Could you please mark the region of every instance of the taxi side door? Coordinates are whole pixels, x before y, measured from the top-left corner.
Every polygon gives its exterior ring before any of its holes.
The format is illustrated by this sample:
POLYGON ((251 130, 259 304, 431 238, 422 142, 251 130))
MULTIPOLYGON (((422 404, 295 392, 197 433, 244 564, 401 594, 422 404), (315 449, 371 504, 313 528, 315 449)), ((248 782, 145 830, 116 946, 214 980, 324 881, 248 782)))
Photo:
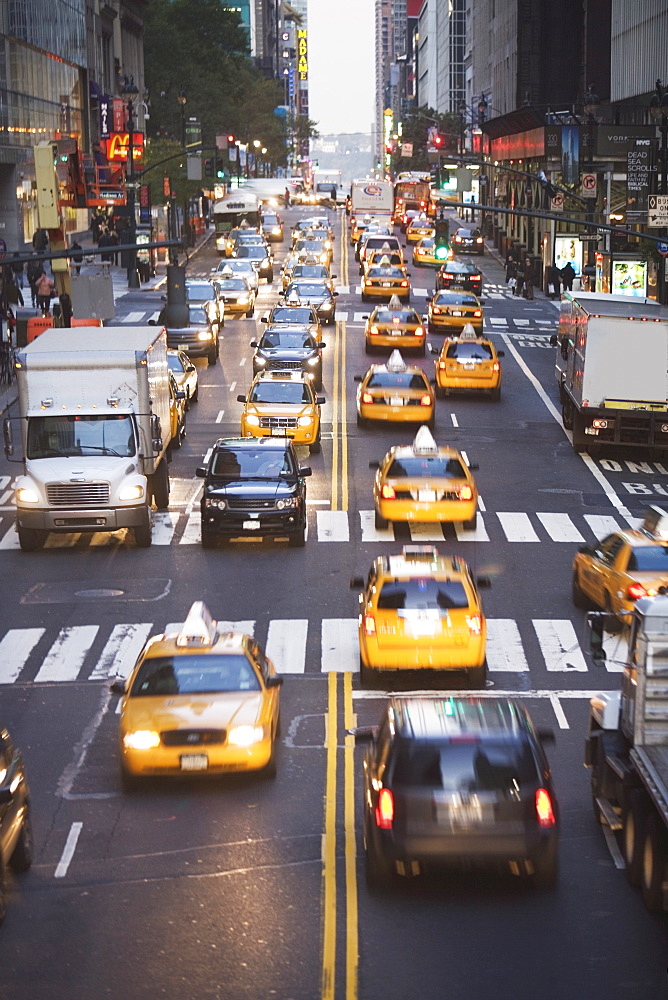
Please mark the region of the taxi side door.
POLYGON ((595 546, 583 568, 582 575, 583 588, 592 600, 600 607, 606 609, 607 603, 611 603, 611 608, 615 606, 614 596, 616 589, 614 568, 617 557, 626 544, 625 539, 617 533, 605 538, 595 546))

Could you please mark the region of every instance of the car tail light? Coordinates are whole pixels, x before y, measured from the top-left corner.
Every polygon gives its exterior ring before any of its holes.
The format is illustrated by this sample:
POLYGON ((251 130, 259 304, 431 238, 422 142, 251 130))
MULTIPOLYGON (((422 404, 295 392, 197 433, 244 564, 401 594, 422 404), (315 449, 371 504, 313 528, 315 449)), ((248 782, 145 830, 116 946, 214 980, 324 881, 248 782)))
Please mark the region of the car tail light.
POLYGON ((370 333, 373 337, 374 336, 379 334, 379 330, 377 326, 372 326, 370 329, 370 333))
POLYGON ((415 329, 414 334, 417 338, 418 337, 424 336, 424 329, 420 326, 415 329))
POLYGON ((476 238, 476 242, 478 243, 482 243, 483 241, 483 239, 479 237, 480 238, 476 238))
POLYGON ((388 788, 381 788, 379 794, 375 814, 376 824, 379 829, 392 829, 394 816, 394 804, 393 793, 388 788))
POLYGON ((627 597, 632 600, 638 600, 643 597, 648 596, 646 590, 642 584, 638 583, 629 584, 627 591, 627 597))
POLYGON ((368 392, 363 392, 361 398, 362 403, 368 404, 372 404, 374 402, 374 398, 372 394, 368 392))
POLYGON ((463 485, 459 490, 459 496, 460 500, 467 501, 471 500, 473 497, 473 493, 472 489, 470 485, 463 485))
POLYGON ((497 362, 496 361, 493 365, 493 371, 496 372, 500 371, 500 364, 497 362))
POLYGON ((480 310, 475 310, 473 314, 475 318, 476 317, 481 317, 482 315, 482 311, 480 310))
POLYGON ((482 630, 481 616, 477 615, 472 616, 466 616, 466 622, 470 632, 476 635, 480 635, 482 630))
POLYGON ((388 484, 383 484, 381 491, 381 495, 383 499, 396 499, 396 491, 392 486, 388 484))
POLYGON ((371 637, 376 635, 376 626, 374 617, 371 615, 365 615, 363 620, 364 626, 364 630, 366 635, 371 637))
POLYGON ((462 237, 458 236, 455 236, 455 242, 462 242, 462 237))
POLYGON ((430 395, 426 394, 420 397, 420 405, 423 406, 430 406, 431 404, 431 399, 430 395))
POLYGON ((541 828, 549 828, 555 825, 555 817, 551 797, 548 791, 544 788, 539 788, 535 794, 536 814, 541 828))
POLYGON ((441 308, 437 306, 433 306, 432 309, 432 313, 435 314, 439 314, 443 311, 442 310, 441 308))
POLYGON ((447 369, 446 368, 446 362, 444 361, 439 361, 438 363, 438 367, 443 370, 447 369))
POLYGON ((407 280, 403 280, 400 284, 401 287, 408 287, 408 283, 409 284, 407 280))

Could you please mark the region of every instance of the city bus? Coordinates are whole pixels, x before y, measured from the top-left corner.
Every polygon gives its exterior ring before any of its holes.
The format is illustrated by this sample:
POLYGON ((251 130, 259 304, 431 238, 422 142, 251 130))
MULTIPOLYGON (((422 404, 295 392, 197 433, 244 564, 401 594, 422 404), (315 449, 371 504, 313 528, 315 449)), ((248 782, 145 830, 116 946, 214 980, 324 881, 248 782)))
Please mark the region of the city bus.
POLYGON ((258 228, 260 224, 260 200, 256 194, 239 189, 235 189, 227 194, 222 200, 215 202, 213 209, 216 249, 219 253, 224 254, 225 250, 225 236, 232 229, 244 225, 253 228, 258 228))
POLYGON ((416 210, 430 216, 434 214, 434 207, 430 199, 431 183, 431 174, 424 172, 417 172, 413 173, 403 173, 399 174, 394 187, 394 211, 395 219, 400 220, 407 210, 416 210))

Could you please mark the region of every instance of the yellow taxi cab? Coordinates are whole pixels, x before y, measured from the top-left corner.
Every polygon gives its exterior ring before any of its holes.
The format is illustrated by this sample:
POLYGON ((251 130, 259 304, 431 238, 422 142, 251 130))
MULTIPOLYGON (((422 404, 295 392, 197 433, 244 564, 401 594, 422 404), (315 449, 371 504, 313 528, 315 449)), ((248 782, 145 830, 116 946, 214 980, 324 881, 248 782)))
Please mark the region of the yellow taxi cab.
POLYGON ((357 425, 363 427, 370 421, 378 420, 405 423, 424 423, 433 429, 435 418, 435 398, 433 389, 421 367, 406 365, 399 351, 394 349, 385 365, 372 365, 364 376, 355 376, 355 381, 360 383, 357 392, 357 425))
POLYGON ((389 299, 395 295, 400 299, 406 302, 410 301, 411 288, 409 279, 403 267, 394 266, 389 263, 389 258, 383 256, 379 265, 375 265, 368 268, 363 275, 361 285, 361 297, 363 302, 374 298, 389 299))
POLYGON ((290 438, 294 444, 308 445, 310 453, 320 453, 321 447, 320 408, 325 402, 325 397, 315 393, 311 381, 303 371, 270 371, 257 373, 247 396, 238 395, 237 400, 245 404, 241 419, 241 436, 246 437, 257 437, 276 436, 290 438))
POLYGON ((467 464, 460 452, 451 447, 437 445, 429 429, 423 425, 418 431, 411 445, 393 446, 381 462, 370 462, 370 468, 376 469, 373 490, 376 528, 381 529, 395 522, 462 522, 466 530, 475 530, 477 519, 478 491, 471 470, 478 469, 475 463, 467 464))
POLYGON ((422 239, 426 237, 435 237, 435 228, 432 221, 423 216, 420 216, 413 219, 408 225, 405 232, 407 244, 416 244, 422 239))
MULTIPOLYGON (((646 510, 644 519, 639 529, 621 529, 610 534, 592 546, 586 545, 580 547, 573 561, 572 595, 575 605, 584 608, 598 607, 612 615, 619 615, 633 610, 636 601, 644 597, 656 595, 660 587, 668 587, 668 513, 655 505, 646 510)), ((630 619, 622 617, 617 625, 629 624, 630 619)), ((613 622, 605 626, 611 629, 613 622)))
POLYGON ((488 392, 492 400, 499 401, 501 389, 501 366, 499 358, 504 357, 504 350, 497 351, 491 340, 477 334, 471 325, 467 324, 459 337, 445 338, 440 352, 432 347, 432 353, 440 355, 435 362, 436 395, 440 398, 446 397, 454 390, 477 391, 488 392))
POLYGON ((191 403, 198 401, 198 375, 197 368, 184 351, 173 349, 167 349, 167 356, 168 366, 174 377, 178 390, 185 392, 185 404, 188 409, 191 403))
POLYGON ((401 268, 406 276, 407 270, 402 250, 396 249, 387 249, 371 250, 364 258, 360 273, 363 274, 372 266, 379 266, 385 257, 391 266, 401 268))
POLYGON ((170 448, 180 448, 186 435, 186 414, 187 398, 186 391, 180 388, 172 371, 168 370, 168 375, 170 395, 169 405, 170 415, 170 448))
POLYGON ((217 775, 227 772, 262 770, 273 778, 276 768, 274 745, 279 725, 280 691, 283 680, 256 641, 250 635, 229 631, 227 623, 214 621, 202 601, 194 602, 180 630, 152 636, 144 647, 127 681, 118 679, 112 684, 112 691, 122 694, 119 731, 122 781, 131 787, 140 777, 186 775, 217 775))
POLYGON ((285 263, 282 273, 282 290, 286 291, 287 287, 296 279, 304 279, 322 281, 326 283, 330 290, 334 290, 334 279, 337 275, 332 275, 327 265, 321 263, 314 258, 301 261, 298 256, 291 257, 285 263))
POLYGON ((412 262, 414 266, 432 266, 439 267, 443 262, 442 258, 437 258, 436 253, 435 237, 423 237, 414 245, 412 253, 412 262))
POLYGON ((224 235, 224 242, 221 243, 220 236, 216 241, 217 248, 221 246, 226 258, 233 258, 235 253, 239 237, 254 233, 259 233, 259 229, 246 225, 244 226, 232 228, 229 232, 224 235))
POLYGON ((412 350, 423 356, 425 352, 425 328, 421 317, 412 307, 403 305, 398 297, 393 296, 387 305, 377 306, 367 318, 365 328, 365 352, 371 354, 377 349, 392 349, 399 347, 412 350))
POLYGON ((474 294, 463 291, 453 291, 437 290, 429 302, 428 307, 428 326, 429 332, 437 333, 452 330, 461 331, 468 323, 481 334, 483 330, 483 312, 481 303, 474 294))
POLYGON ((354 576, 350 582, 351 589, 362 589, 359 598, 359 636, 361 681, 366 684, 380 671, 394 671, 415 669, 434 670, 465 670, 471 687, 484 687, 486 678, 486 622, 478 589, 490 586, 487 577, 474 578, 466 562, 459 557, 439 553, 435 546, 407 545, 401 553, 376 557, 366 579, 354 576))

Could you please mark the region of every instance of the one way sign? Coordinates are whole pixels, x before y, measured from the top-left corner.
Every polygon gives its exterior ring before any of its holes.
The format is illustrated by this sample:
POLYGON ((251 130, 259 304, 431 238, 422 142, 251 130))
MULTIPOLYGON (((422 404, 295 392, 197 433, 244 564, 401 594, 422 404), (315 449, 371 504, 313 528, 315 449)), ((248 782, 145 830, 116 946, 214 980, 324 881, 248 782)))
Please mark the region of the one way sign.
POLYGON ((648 195, 648 227, 657 228, 668 227, 668 195, 648 195))

